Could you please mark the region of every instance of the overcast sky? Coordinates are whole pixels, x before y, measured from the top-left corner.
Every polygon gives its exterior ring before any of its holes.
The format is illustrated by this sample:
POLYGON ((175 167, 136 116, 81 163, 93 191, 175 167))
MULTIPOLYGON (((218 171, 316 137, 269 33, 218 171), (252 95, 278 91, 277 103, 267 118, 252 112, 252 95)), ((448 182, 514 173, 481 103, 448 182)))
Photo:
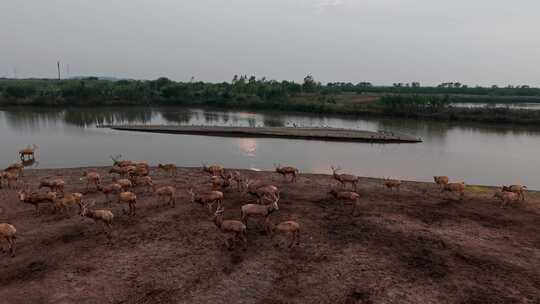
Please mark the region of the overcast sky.
POLYGON ((540 84, 540 0, 454 0, 450 1, 430 0, 134 0, 0 0, 0 76, 13 76, 15 68, 19 77, 56 77, 56 60, 62 60, 64 73, 69 63, 70 75, 94 75, 149 79, 165 76, 175 80, 188 80, 193 77, 198 80, 211 81, 231 80, 234 74, 245 74, 276 79, 301 80, 308 72, 320 81, 370 81, 376 84, 417 81, 423 84, 436 84, 447 81, 459 81, 472 85, 540 84))

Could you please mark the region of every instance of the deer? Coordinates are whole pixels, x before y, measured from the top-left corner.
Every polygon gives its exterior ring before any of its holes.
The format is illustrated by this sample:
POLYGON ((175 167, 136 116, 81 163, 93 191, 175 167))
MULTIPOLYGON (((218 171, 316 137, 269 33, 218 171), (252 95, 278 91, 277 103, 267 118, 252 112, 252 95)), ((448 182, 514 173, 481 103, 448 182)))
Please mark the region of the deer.
POLYGON ((128 189, 133 188, 133 183, 128 179, 116 179, 116 177, 113 177, 112 179, 112 183, 116 183, 120 185, 124 191, 128 189))
POLYGON ((168 177, 176 177, 177 173, 177 168, 175 164, 170 163, 168 164, 158 164, 158 169, 159 169, 165 172, 168 177))
POLYGON ((17 163, 13 164, 4 169, 3 171, 6 172, 17 175, 20 179, 22 176, 22 174, 24 167, 25 166, 21 163, 17 163))
POLYGON ((155 191, 155 186, 151 177, 149 176, 144 176, 140 177, 136 176, 130 176, 130 179, 133 185, 137 186, 141 186, 145 187, 145 192, 151 191, 149 192, 155 191))
POLYGON ((287 176, 290 175, 291 175, 291 181, 292 183, 296 182, 297 175, 299 174, 299 170, 297 168, 290 166, 286 166, 282 167, 281 164, 276 165, 274 163, 275 171, 283 176, 284 180, 287 180, 287 176))
POLYGON ((99 187, 101 183, 101 177, 99 173, 91 171, 90 172, 85 170, 84 170, 82 174, 82 177, 86 179, 86 190, 88 193, 90 185, 90 184, 94 185, 95 189, 95 190, 99 190, 99 187))
POLYGON ((126 203, 129 205, 129 209, 128 214, 131 215, 135 215, 136 213, 136 203, 137 197, 134 193, 130 192, 121 192, 119 195, 119 202, 122 203, 126 203))
POLYGON ((54 205, 55 202, 57 198, 57 196, 56 192, 45 192, 47 193, 39 192, 35 192, 29 193, 24 190, 22 191, 18 191, 19 200, 23 203, 31 204, 35 206, 36 210, 36 214, 39 215, 39 204, 45 204, 45 203, 49 204, 54 205))
POLYGON ((133 166, 127 166, 121 167, 117 166, 113 166, 109 171, 109 174, 116 174, 123 178, 127 177, 129 175, 134 173, 137 169, 137 167, 133 166))
POLYGON ((464 197, 465 186, 464 182, 455 182, 451 183, 445 184, 442 190, 444 192, 452 193, 452 192, 460 194, 459 195, 461 201, 464 197))
POLYGON ((115 166, 122 167, 131 166, 135 166, 135 162, 128 160, 121 160, 122 156, 121 154, 118 154, 114 156, 111 155, 110 158, 112 159, 113 163, 113 167, 115 166))
POLYGON ((219 191, 213 191, 206 193, 202 194, 198 193, 197 194, 194 192, 192 187, 188 188, 188 192, 191 196, 191 202, 194 203, 198 203, 204 206, 207 208, 209 213, 213 212, 212 211, 213 203, 217 203, 218 209, 223 205, 223 193, 219 191))
MULTIPOLYGON (((15 251, 16 235, 17 231, 15 227, 13 225, 6 223, 0 223, 0 240, 5 239, 8 245, 8 249, 11 256, 11 257, 15 257, 15 251)), ((2 247, 0 252, 4 253, 6 250, 2 247)))
POLYGON ((272 196, 277 196, 279 200, 280 195, 280 191, 279 190, 276 186, 272 185, 258 185, 253 182, 254 181, 248 180, 246 182, 245 189, 245 193, 255 196, 258 200, 260 203, 262 200, 263 196, 267 195, 272 196))
POLYGON ((66 211, 69 206, 74 205, 80 206, 83 196, 83 194, 79 193, 70 193, 65 195, 61 198, 56 200, 53 205, 55 211, 66 211))
POLYGON ((445 185, 449 183, 449 179, 448 176, 433 176, 434 182, 442 189, 444 186, 445 185))
POLYGON ((396 179, 386 178, 384 178, 383 181, 383 186, 384 186, 392 191, 395 189, 396 189, 398 193, 400 191, 401 181, 396 179))
POLYGON ((288 247, 289 248, 290 248, 296 243, 297 246, 301 245, 300 244, 300 224, 295 221, 285 221, 278 224, 274 227, 274 230, 278 232, 284 234, 288 237, 290 241, 288 247))
POLYGON ((251 217, 264 217, 264 226, 266 231, 268 235, 271 235, 272 226, 271 225, 271 220, 270 218, 273 212, 279 210, 278 202, 280 198, 275 194, 271 199, 274 201, 270 204, 266 205, 254 204, 246 204, 241 207, 241 220, 248 228, 248 219, 251 217))
POLYGON ((31 160, 35 159, 35 151, 38 147, 34 144, 33 145, 19 151, 19 154, 21 161, 31 160))
POLYGON ((359 180, 359 177, 354 175, 348 174, 338 174, 336 173, 342 169, 340 167, 334 168, 332 165, 331 169, 333 173, 333 178, 336 180, 345 188, 346 184, 351 184, 351 187, 353 187, 355 192, 357 189, 357 184, 359 180))
POLYGON ((93 201, 89 204, 82 202, 79 204, 80 208, 79 216, 92 219, 96 222, 101 222, 110 229, 112 228, 112 223, 114 218, 114 214, 110 210, 104 209, 88 209, 94 205, 95 201, 93 201))
POLYGON ((0 188, 7 184, 8 189, 13 189, 17 187, 18 182, 18 178, 19 178, 17 174, 12 173, 5 171, 0 171, 0 188))
POLYGON ((232 239, 233 246, 235 239, 241 239, 244 245, 244 250, 247 249, 247 228, 245 224, 241 221, 235 220, 223 220, 223 214, 225 210, 222 206, 217 209, 213 217, 213 221, 217 228, 224 234, 228 235, 232 234, 234 236, 231 238, 225 238, 225 243, 228 249, 232 248, 229 243, 229 240, 232 239))
POLYGON ((175 187, 171 186, 164 186, 156 189, 156 193, 161 201, 165 201, 167 205, 169 205, 175 207, 176 205, 176 200, 175 195, 176 197, 176 191, 175 187), (164 200, 167 199, 166 201, 164 200))
POLYGON ((208 166, 207 165, 206 163, 203 163, 202 166, 203 171, 208 173, 212 175, 212 176, 216 176, 220 175, 224 172, 224 168, 220 165, 216 165, 216 164, 208 166))
POLYGON ((328 193, 334 197, 337 200, 343 203, 344 204, 349 204, 353 205, 351 213, 352 216, 356 216, 356 211, 359 207, 359 202, 360 196, 359 194, 355 192, 345 191, 338 191, 335 189, 331 189, 328 193))
POLYGON ((111 183, 111 184, 104 186, 99 185, 98 188, 98 190, 104 194, 108 203, 110 204, 111 202, 109 195, 114 193, 119 194, 123 189, 121 185, 117 183, 111 183))
POLYGON ((57 178, 47 178, 40 180, 39 189, 44 188, 49 188, 52 192, 63 193, 65 184, 64 180, 61 176, 57 178))
POLYGON ((212 188, 215 190, 222 190, 227 188, 231 185, 231 181, 233 178, 232 174, 229 173, 226 177, 223 173, 221 176, 212 176, 210 180, 212 184, 212 188))
POLYGON ((521 197, 518 193, 501 190, 496 192, 493 197, 495 198, 499 198, 501 200, 501 204, 500 207, 502 208, 508 204, 508 203, 515 202, 519 201, 521 197))
POLYGON ((242 191, 242 186, 244 182, 244 180, 242 176, 239 171, 234 171, 233 177, 232 180, 233 181, 235 182, 237 186, 237 190, 238 192, 242 191))
POLYGON ((502 191, 507 192, 511 192, 516 193, 521 201, 525 201, 525 197, 524 192, 527 188, 527 187, 522 185, 516 184, 517 185, 503 186, 502 187, 502 191))

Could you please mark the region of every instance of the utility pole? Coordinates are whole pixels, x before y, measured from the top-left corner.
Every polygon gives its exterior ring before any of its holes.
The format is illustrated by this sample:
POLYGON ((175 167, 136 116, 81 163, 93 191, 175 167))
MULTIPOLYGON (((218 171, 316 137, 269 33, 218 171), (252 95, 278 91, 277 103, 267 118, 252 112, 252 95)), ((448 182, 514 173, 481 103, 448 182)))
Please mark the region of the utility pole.
POLYGON ((57 61, 58 78, 59 81, 61 79, 60 68, 60 61, 57 61))

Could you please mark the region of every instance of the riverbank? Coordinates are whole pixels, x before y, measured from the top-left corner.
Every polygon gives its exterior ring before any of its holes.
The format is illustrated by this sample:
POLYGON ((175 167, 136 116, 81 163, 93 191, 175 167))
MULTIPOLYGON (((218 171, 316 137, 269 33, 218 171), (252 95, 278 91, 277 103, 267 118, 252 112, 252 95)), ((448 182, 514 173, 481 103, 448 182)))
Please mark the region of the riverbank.
POLYGON ((227 127, 205 126, 181 126, 159 125, 101 125, 100 128, 109 128, 114 130, 172 134, 185 134, 211 136, 254 138, 280 138, 348 142, 392 143, 420 143, 422 140, 409 135, 389 132, 377 132, 361 130, 326 128, 309 128, 287 127, 227 127))
POLYGON ((535 102, 540 101, 540 89, 523 87, 509 88, 425 87, 375 87, 364 84, 332 83, 325 85, 316 82, 300 84, 289 81, 280 82, 263 79, 238 80, 231 83, 175 82, 163 77, 152 81, 124 80, 112 81, 93 78, 63 80, 39 79, 16 80, 12 79, 0 79, 0 106, 88 107, 107 106, 177 106, 218 107, 224 109, 247 110, 275 110, 289 112, 348 115, 363 117, 396 117, 410 119, 425 119, 464 122, 477 122, 498 124, 540 125, 540 111, 527 109, 494 108, 490 107, 462 108, 449 106, 453 102, 475 102, 490 103, 503 101, 508 103, 535 102), (388 103, 384 100, 393 99, 397 102, 388 103))
MULTIPOLYGON (((357 217, 350 217, 350 205, 343 206, 329 197, 327 191, 334 181, 330 175, 301 174, 296 184, 286 183, 275 173, 240 170, 243 175, 275 184, 281 189, 280 209, 272 215, 273 222, 296 220, 302 225, 300 246, 289 249, 277 245, 283 240, 277 236, 273 241, 264 235, 260 223, 250 222, 248 232, 248 249, 227 251, 222 244, 222 237, 201 206, 189 202, 188 187, 194 185, 199 190, 209 190, 208 176, 198 168, 178 168, 178 177, 170 180, 155 168, 151 168, 151 175, 157 185, 174 185, 177 190, 177 204, 175 208, 158 205, 155 195, 138 190, 137 215, 133 217, 122 214, 122 205, 111 205, 115 218, 110 241, 103 232, 103 227, 76 215, 76 207, 66 216, 54 213, 43 205, 41 216, 35 216, 33 207, 18 202, 15 191, 2 190, 0 198, 0 221, 15 224, 19 234, 16 258, 0 257, 0 297, 7 303, 44 302, 77 302, 84 298, 86 302, 139 303, 397 303, 535 303, 540 297, 540 230, 539 192, 526 192, 527 201, 501 209, 493 197, 493 189, 486 187, 468 187, 463 201, 454 200, 441 194, 435 184, 404 181, 399 195, 384 189, 379 179, 361 178, 359 183, 360 211, 357 217)), ((41 177, 56 175, 65 176, 67 192, 85 192, 85 186, 80 179, 82 168, 24 171, 24 180, 35 190, 41 177)), ((225 191, 225 219, 239 219, 239 207, 250 198, 233 190, 225 191)), ((101 193, 88 192, 84 200, 96 200, 96 207, 108 208, 101 193)), ((109 182, 108 167, 93 168, 109 182)))

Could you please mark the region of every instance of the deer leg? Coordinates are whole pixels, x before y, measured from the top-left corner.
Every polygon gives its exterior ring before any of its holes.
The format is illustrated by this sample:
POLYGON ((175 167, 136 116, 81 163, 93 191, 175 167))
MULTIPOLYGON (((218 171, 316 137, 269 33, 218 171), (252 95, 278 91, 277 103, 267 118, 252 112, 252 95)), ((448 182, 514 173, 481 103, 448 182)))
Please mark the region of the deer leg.
POLYGON ((290 233, 290 232, 288 233, 289 239, 289 243, 288 248, 291 248, 293 246, 294 242, 294 233, 290 233))
POLYGON ((9 247, 11 255, 11 257, 14 257, 15 255, 15 250, 14 246, 15 244, 15 240, 13 238, 9 238, 8 243, 9 241, 9 247))

